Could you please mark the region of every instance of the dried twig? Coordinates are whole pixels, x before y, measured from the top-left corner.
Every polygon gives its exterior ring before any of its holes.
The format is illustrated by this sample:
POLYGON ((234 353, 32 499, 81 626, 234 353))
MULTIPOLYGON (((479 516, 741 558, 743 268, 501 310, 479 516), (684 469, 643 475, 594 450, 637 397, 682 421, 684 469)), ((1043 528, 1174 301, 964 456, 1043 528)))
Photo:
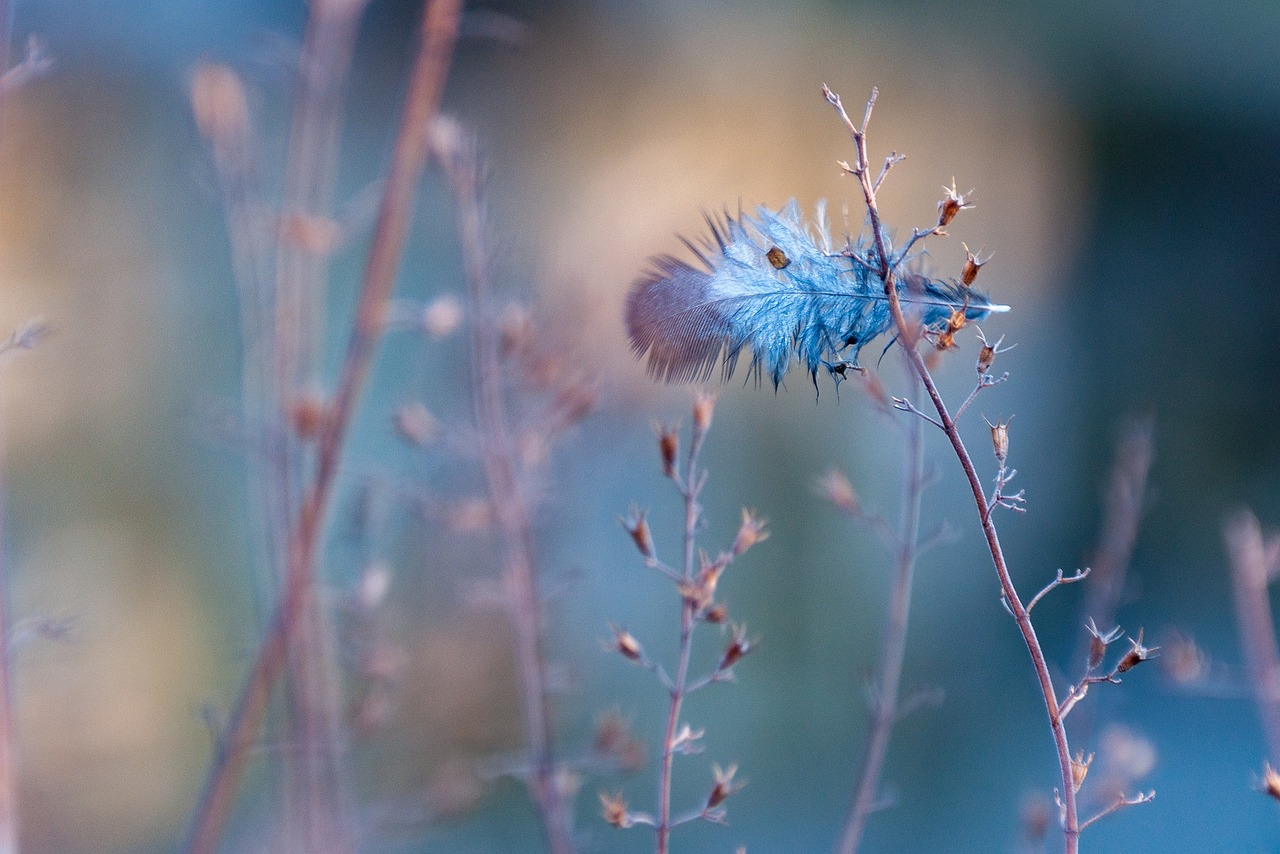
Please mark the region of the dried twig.
MULTIPOLYGON (((824 96, 836 110, 851 134, 857 151, 857 163, 850 171, 859 181, 868 213, 875 252, 876 271, 883 283, 898 335, 898 340, 915 372, 920 378, 938 415, 939 425, 946 433, 968 480, 991 556, 999 578, 1002 594, 1014 618, 1028 650, 1048 715, 1062 780, 1063 822, 1067 854, 1076 854, 1080 829, 1072 778, 1071 755, 1048 665, 1031 621, 1009 573, 984 487, 952 417, 917 346, 921 334, 905 317, 894 281, 897 264, 906 256, 890 254, 877 203, 876 188, 869 175, 866 130, 878 93, 873 89, 861 124, 856 126, 848 116, 838 95, 824 86, 824 96)), ((922 234, 917 232, 904 250, 908 250, 923 235, 937 232, 944 223, 941 216, 939 226, 922 234)), ((953 193, 948 197, 959 209, 966 205, 962 195, 953 193)))

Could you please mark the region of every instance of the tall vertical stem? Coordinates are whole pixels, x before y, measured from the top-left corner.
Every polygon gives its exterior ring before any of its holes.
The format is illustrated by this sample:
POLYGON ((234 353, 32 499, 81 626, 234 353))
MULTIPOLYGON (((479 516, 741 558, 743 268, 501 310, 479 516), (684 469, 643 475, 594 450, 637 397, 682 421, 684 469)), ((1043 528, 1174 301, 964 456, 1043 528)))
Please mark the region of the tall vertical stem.
POLYGON ((917 554, 924 473, 922 419, 914 418, 907 423, 905 433, 905 456, 899 525, 895 551, 895 571, 884 636, 884 649, 874 691, 872 714, 864 756, 849 813, 837 850, 841 854, 854 854, 859 848, 868 819, 874 808, 891 735, 899 714, 900 684, 905 655, 911 596, 917 554))

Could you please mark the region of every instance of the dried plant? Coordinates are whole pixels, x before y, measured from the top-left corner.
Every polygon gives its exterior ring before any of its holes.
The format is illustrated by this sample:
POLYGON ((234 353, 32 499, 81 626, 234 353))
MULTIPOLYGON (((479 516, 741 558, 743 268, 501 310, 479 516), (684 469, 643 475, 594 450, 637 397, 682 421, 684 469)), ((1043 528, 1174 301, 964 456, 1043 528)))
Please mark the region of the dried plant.
MULTIPOLYGON (((245 409, 247 433, 263 437, 251 443, 250 453, 261 452, 262 505, 268 514, 268 556, 278 568, 278 597, 266 634, 227 725, 217 740, 214 759, 191 821, 186 847, 189 852, 215 851, 267 711, 270 696, 283 671, 290 670, 290 795, 306 850, 351 851, 355 844, 342 778, 337 679, 327 618, 317 596, 317 566, 344 443, 383 329, 417 184, 427 155, 429 127, 439 104, 457 30, 461 4, 454 0, 431 0, 425 10, 405 107, 382 195, 348 344, 333 393, 319 397, 309 390, 309 378, 317 369, 315 339, 321 309, 304 294, 323 281, 324 253, 308 242, 289 242, 298 229, 278 228, 279 244, 264 234, 263 209, 252 182, 252 136, 242 84, 230 68, 208 65, 196 70, 191 92, 196 121, 212 150, 223 189, 241 293, 246 342, 245 409), (274 252, 275 285, 267 285, 274 252)), ((354 30, 364 3, 327 0, 312 5, 304 51, 286 191, 284 222, 324 222, 335 154, 338 100, 354 30)))
POLYGON ((663 425, 656 430, 663 473, 674 484, 684 503, 682 563, 676 568, 660 559, 646 513, 634 508, 621 520, 648 568, 655 570, 671 584, 680 602, 679 645, 673 673, 647 656, 641 644, 626 628, 612 626, 613 637, 606 647, 636 665, 653 673, 668 693, 669 699, 659 765, 656 813, 633 811, 621 794, 600 793, 603 819, 619 829, 642 825, 653 827, 658 854, 669 852, 671 830, 692 821, 723 823, 727 814, 723 803, 746 784, 736 779, 737 765, 713 766, 713 781, 705 802, 673 815, 671 797, 675 756, 701 754, 704 731, 683 720, 684 703, 690 695, 713 684, 734 680, 734 666, 756 646, 744 624, 730 623, 727 604, 717 598, 717 586, 723 574, 741 555, 768 536, 764 521, 744 508, 741 524, 730 547, 713 558, 697 547, 697 537, 704 524, 700 497, 708 476, 699 456, 713 419, 715 397, 703 392, 695 397, 689 443, 683 462, 679 454, 679 430, 676 426, 663 425), (715 665, 705 674, 691 679, 694 631, 700 623, 719 625, 727 631, 728 639, 715 665))
MULTIPOLYGON (((843 170, 858 181, 867 210, 871 247, 863 254, 852 253, 855 264, 869 264, 884 286, 897 340, 927 394, 937 417, 931 417, 906 398, 896 398, 894 405, 931 423, 946 435, 970 485, 978 516, 1000 582, 1002 602, 1015 621, 1028 651, 1044 701, 1059 765, 1061 784, 1055 795, 1067 853, 1078 852, 1080 831, 1101 818, 1125 806, 1144 803, 1154 798, 1154 791, 1129 797, 1122 794, 1100 813, 1081 821, 1076 796, 1090 765, 1082 752, 1071 755, 1064 720, 1092 684, 1118 681, 1118 676, 1151 657, 1155 650, 1142 644, 1142 631, 1109 671, 1101 672, 1108 645, 1121 637, 1118 629, 1103 633, 1091 626, 1091 645, 1084 675, 1059 702, 1048 665, 1031 620, 1031 611, 1052 589, 1085 579, 1088 569, 1065 577, 1060 569, 1053 580, 1024 604, 1009 572, 993 516, 998 507, 1022 513, 1025 503, 1024 493, 1007 491, 1017 471, 1007 466, 1010 447, 1008 419, 988 423, 997 470, 993 492, 989 497, 958 430, 957 420, 979 393, 1003 380, 988 373, 1000 351, 1000 342, 988 343, 984 336, 977 364, 978 384, 952 416, 937 387, 920 345, 925 341, 941 352, 955 346, 954 335, 971 321, 964 310, 955 310, 941 331, 916 317, 908 318, 895 283, 917 243, 928 237, 946 234, 945 228, 971 203, 971 194, 958 192, 953 181, 940 203, 937 223, 926 229, 915 229, 901 248, 892 248, 878 208, 877 192, 890 170, 904 158, 891 152, 874 178, 868 155, 867 128, 878 93, 873 89, 860 123, 855 124, 845 110, 840 97, 824 85, 823 94, 851 133, 856 150, 855 163, 841 163, 843 170)), ((966 287, 975 280, 980 263, 970 252, 961 278, 966 287)))
MULTIPOLYGON (((1000 583, 1001 599, 1025 642, 1047 712, 1062 782, 1056 795, 1067 852, 1077 852, 1081 830, 1119 807, 1150 801, 1154 793, 1120 797, 1092 818, 1080 820, 1076 796, 1089 767, 1083 753, 1071 755, 1064 720, 1093 684, 1119 682, 1119 676, 1153 655, 1157 649, 1143 644, 1141 631, 1110 669, 1103 668, 1108 646, 1122 635, 1118 630, 1103 632, 1091 625, 1091 644, 1084 674, 1059 702, 1048 663, 1031 621, 1031 610, 1056 587, 1085 580, 1090 570, 1057 576, 1025 603, 1016 589, 1002 549, 994 517, 996 509, 1025 512, 1025 493, 1010 489, 1017 471, 1009 466, 1011 418, 987 422, 997 469, 989 496, 956 423, 980 393, 1008 379, 991 373, 996 357, 1009 349, 979 333, 976 386, 952 414, 933 379, 929 363, 958 346, 956 335, 967 326, 1007 307, 996 304, 972 287, 987 260, 967 249, 962 274, 953 280, 927 278, 911 268, 927 237, 943 237, 958 215, 973 206, 972 191, 960 192, 953 178, 939 204, 937 221, 894 246, 878 209, 877 193, 892 169, 906 158, 892 151, 874 175, 868 156, 867 128, 877 96, 874 89, 859 125, 848 116, 838 95, 824 85, 823 94, 852 135, 856 153, 854 162, 838 161, 843 171, 857 180, 867 212, 867 225, 857 242, 847 238, 843 249, 832 243, 820 205, 815 230, 804 227, 794 202, 778 213, 765 209, 714 226, 704 251, 690 243, 704 270, 668 257, 655 260, 656 271, 639 280, 627 302, 626 319, 634 351, 648 356, 650 373, 669 382, 703 378, 719 363, 727 378, 744 350, 751 352, 750 370, 779 386, 792 361, 801 361, 816 384, 818 371, 824 368, 838 385, 852 371, 866 376, 857 354, 874 337, 891 332, 937 416, 920 409, 910 397, 891 397, 893 407, 932 425, 945 434, 970 485, 978 517, 1000 583)), ((891 688, 888 704, 895 703, 909 583, 915 536, 904 533, 898 542, 899 578, 878 688, 891 688)), ((873 724, 867 756, 839 850, 855 851, 870 807, 887 739, 887 717, 873 724)), ((836 503, 856 506, 852 487, 829 481, 829 492, 836 503)))

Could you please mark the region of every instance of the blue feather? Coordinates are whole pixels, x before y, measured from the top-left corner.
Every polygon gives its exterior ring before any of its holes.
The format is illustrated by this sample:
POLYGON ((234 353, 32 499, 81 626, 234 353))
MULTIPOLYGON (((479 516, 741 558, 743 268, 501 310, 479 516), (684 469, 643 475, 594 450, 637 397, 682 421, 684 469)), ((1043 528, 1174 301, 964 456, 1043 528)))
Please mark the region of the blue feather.
MULTIPOLYGON (((704 381, 718 363, 727 380, 744 351, 750 352, 750 371, 779 385, 793 360, 800 360, 814 379, 821 367, 837 375, 844 368, 857 366, 858 351, 869 341, 891 330, 893 324, 882 280, 868 268, 874 248, 854 246, 833 251, 821 203, 813 233, 803 223, 794 199, 778 212, 762 206, 754 213, 710 221, 712 235, 702 248, 685 241, 706 268, 701 269, 668 255, 654 259, 654 270, 637 281, 626 302, 626 322, 633 350, 640 358, 647 354, 650 374, 667 382, 704 381)), ((977 320, 1008 307, 992 304, 982 293, 954 281, 932 279, 904 271, 895 277, 899 298, 925 328, 941 332, 954 310, 964 310, 967 320, 977 320)))

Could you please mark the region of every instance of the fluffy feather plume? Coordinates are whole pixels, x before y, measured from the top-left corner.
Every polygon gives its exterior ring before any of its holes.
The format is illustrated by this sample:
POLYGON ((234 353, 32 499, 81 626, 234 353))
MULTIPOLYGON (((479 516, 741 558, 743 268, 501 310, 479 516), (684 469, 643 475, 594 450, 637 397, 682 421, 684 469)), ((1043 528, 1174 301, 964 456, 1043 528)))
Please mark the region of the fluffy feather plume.
MULTIPOLYGON (((718 362, 727 380, 745 349, 751 354, 750 372, 768 376, 777 388, 794 358, 801 360, 813 379, 823 366, 834 374, 857 365, 858 352, 866 343, 893 328, 883 282, 864 263, 872 250, 855 246, 833 252, 821 203, 813 235, 803 224, 795 200, 778 212, 760 206, 754 215, 726 216, 722 223, 710 221, 712 236, 701 249, 686 241, 705 266, 705 271, 668 255, 654 259, 655 270, 635 283, 626 303, 626 322, 633 351, 641 357, 647 354, 650 374, 667 382, 705 380, 718 362)), ((977 320, 1008 307, 990 303, 986 296, 955 281, 934 280, 906 271, 896 277, 899 298, 928 330, 942 331, 955 310, 963 310, 967 320, 977 320)))

